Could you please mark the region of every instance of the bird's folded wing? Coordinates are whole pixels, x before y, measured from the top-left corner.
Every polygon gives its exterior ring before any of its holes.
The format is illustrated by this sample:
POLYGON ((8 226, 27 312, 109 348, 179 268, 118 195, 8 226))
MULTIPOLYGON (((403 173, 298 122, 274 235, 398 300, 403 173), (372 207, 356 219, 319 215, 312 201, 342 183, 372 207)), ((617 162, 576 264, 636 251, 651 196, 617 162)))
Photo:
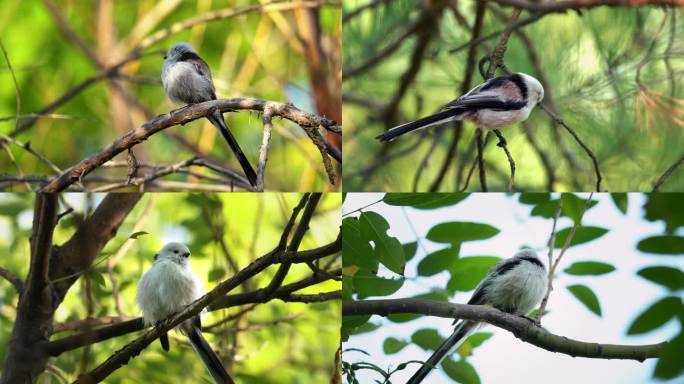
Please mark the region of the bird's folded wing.
POLYGON ((497 95, 490 91, 469 95, 465 95, 460 98, 448 103, 442 107, 442 110, 447 110, 455 108, 463 108, 471 110, 485 109, 502 110, 513 110, 525 107, 526 103, 521 101, 509 100, 503 100, 497 95))

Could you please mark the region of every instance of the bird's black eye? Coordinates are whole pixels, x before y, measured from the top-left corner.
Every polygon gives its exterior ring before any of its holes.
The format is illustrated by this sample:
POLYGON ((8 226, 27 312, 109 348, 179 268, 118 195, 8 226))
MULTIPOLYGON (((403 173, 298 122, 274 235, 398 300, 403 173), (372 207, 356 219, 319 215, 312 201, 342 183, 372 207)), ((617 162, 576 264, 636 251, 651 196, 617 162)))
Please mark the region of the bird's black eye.
POLYGON ((168 59, 166 58, 169 56, 165 55, 163 57, 164 59, 168 59))
POLYGON ((172 251, 175 253, 173 254, 177 254, 180 252, 177 250, 172 251))

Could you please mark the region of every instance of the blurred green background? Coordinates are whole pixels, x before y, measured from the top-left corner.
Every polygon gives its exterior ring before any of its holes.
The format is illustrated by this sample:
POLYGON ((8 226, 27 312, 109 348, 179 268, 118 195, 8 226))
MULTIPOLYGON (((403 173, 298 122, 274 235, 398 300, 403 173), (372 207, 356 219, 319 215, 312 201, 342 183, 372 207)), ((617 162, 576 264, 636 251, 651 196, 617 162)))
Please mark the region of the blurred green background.
MULTIPOLYGON (((115 80, 99 80, 50 113, 58 116, 40 119, 36 125, 16 136, 63 169, 98 151, 125 132, 146 122, 148 118, 179 108, 166 99, 161 86, 162 52, 181 40, 189 42, 210 65, 219 98, 246 97, 292 103, 303 110, 341 120, 327 105, 339 105, 341 23, 339 6, 325 5, 310 15, 309 8, 292 10, 291 1, 281 1, 279 5, 288 9, 265 12, 252 12, 234 17, 199 23, 189 29, 179 31, 144 49, 146 56, 125 66, 115 80), (321 47, 318 51, 323 80, 314 83, 309 46, 317 38, 321 47), (150 111, 148 117, 113 86, 112 81, 150 111), (328 89, 327 99, 318 96, 318 88, 328 89)), ((20 115, 34 114, 81 82, 102 72, 64 29, 70 29, 101 64, 112 65, 123 59, 146 38, 179 22, 224 9, 237 9, 268 3, 273 0, 121 1, 108 0, 96 2, 84 0, 44 1, 3 0, 0 18, 0 37, 16 76, 20 99, 20 115)), ((287 120, 275 119, 266 174, 266 189, 289 191, 330 189, 319 152, 301 128, 287 120)), ((134 147, 139 161, 166 165, 180 162, 198 154, 217 164, 242 171, 223 139, 204 118, 182 126, 173 127, 134 147), (180 144, 179 140, 185 140, 194 150, 180 144)), ((255 168, 262 137, 260 114, 246 112, 225 113, 226 120, 255 168)), ((0 65, 0 119, 0 134, 7 135, 16 128, 16 90, 4 55, 0 65)), ((26 152, 10 144, 9 147, 25 175, 53 176, 53 172, 26 152)), ((0 151, 0 174, 18 174, 6 151, 0 151)), ((99 170, 93 176, 115 176, 121 181, 127 176, 125 169, 99 170)), ((168 181, 193 180, 184 175, 171 175, 162 179, 168 181)), ((24 184, 14 186, 15 191, 25 190, 24 184)), ((115 160, 125 160, 124 154, 115 160)))
MULTIPOLYGON (((73 285, 56 313, 55 324, 92 317, 113 316, 137 317, 141 314, 135 302, 136 285, 140 277, 152 264, 153 256, 167 241, 185 242, 192 251, 192 266, 207 291, 234 274, 222 247, 223 242, 232 261, 241 269, 276 246, 286 223, 301 194, 195 194, 167 193, 163 194, 145 194, 97 259, 98 264, 73 285), (119 310, 115 303, 109 267, 119 290, 119 310), (128 236, 139 231, 148 232, 132 240, 128 236), (128 239, 125 252, 116 254, 128 239)), ((253 309, 206 334, 209 342, 223 358, 227 368, 239 383, 296 383, 329 382, 334 372, 335 353, 339 345, 341 308, 339 300, 308 304, 272 300, 253 309)), ((165 354, 157 341, 106 379, 105 383, 158 382, 178 382, 207 383, 213 382, 185 337, 171 331, 171 351, 165 354)), ((0 249, 4 249, 2 266, 24 279, 29 267, 29 244, 34 194, 0 194, 0 249)), ((49 361, 48 372, 43 372, 40 383, 72 382, 82 372, 92 369, 129 342, 140 336, 140 331, 67 352, 49 361)), ((311 249, 335 241, 341 224, 340 212, 341 194, 324 194, 300 249, 311 249)), ((14 288, 4 279, 0 279, 0 362, 4 360, 15 317, 18 297, 14 288)), ((75 208, 75 212, 61 219, 55 231, 54 244, 61 244, 72 235, 78 215, 101 200, 104 195, 66 194, 65 199, 75 208)), ((231 294, 267 286, 278 266, 272 266, 233 290, 231 294)), ((246 305, 209 312, 203 316, 203 326, 207 326, 250 307, 246 305)), ((312 275, 306 264, 294 264, 283 284, 295 282, 312 275)), ((312 294, 342 289, 339 282, 329 280, 296 292, 312 294)), ((52 340, 67 336, 74 331, 55 333, 52 340)), ((339 269, 339 260, 332 265, 339 269)))
MULTIPOLYGON (((598 7, 583 11, 549 14, 521 29, 511 35, 504 59, 510 71, 527 73, 547 81, 545 104, 553 103, 558 113, 577 133, 598 158, 603 176, 602 191, 650 191, 658 178, 684 154, 684 38, 684 12, 678 8, 640 7, 598 7)), ((467 122, 453 158, 445 160, 456 131, 447 124, 433 149, 432 142, 439 129, 432 129, 404 136, 385 147, 373 138, 390 127, 434 113, 444 104, 460 95, 460 88, 466 72, 467 54, 478 1, 424 2, 435 5, 434 29, 416 72, 399 104, 397 113, 385 117, 384 108, 399 90, 402 79, 407 73, 421 33, 409 33, 426 11, 411 0, 394 0, 364 11, 344 22, 344 72, 343 93, 345 128, 345 155, 354 157, 344 168, 345 190, 382 191, 427 191, 434 183, 441 167, 448 164, 449 168, 437 191, 461 190, 474 157, 474 125, 467 122), (349 75, 393 44, 399 47, 367 70, 349 75), (427 165, 421 176, 416 175, 423 160, 427 165)), ((520 124, 502 130, 517 166, 516 188, 521 190, 592 191, 595 187, 595 176, 591 160, 564 129, 554 125, 544 111, 536 107, 528 121, 534 146, 520 124), (547 164, 543 164, 537 147, 546 156, 547 164)), ((480 36, 493 36, 479 45, 475 57, 476 63, 494 47, 513 10, 488 2, 480 36)), ((503 151, 494 145, 496 139, 491 137, 484 153, 490 191, 506 191, 509 175, 509 165, 503 151)), ((679 168, 662 187, 661 191, 678 191, 684 187, 684 172, 679 168)), ((344 1, 343 15, 371 2, 367 0, 344 1)), ((480 191, 476 170, 467 190, 480 191)), ((471 87, 484 80, 475 68, 471 87)), ((533 17, 529 11, 523 11, 519 22, 533 17)))

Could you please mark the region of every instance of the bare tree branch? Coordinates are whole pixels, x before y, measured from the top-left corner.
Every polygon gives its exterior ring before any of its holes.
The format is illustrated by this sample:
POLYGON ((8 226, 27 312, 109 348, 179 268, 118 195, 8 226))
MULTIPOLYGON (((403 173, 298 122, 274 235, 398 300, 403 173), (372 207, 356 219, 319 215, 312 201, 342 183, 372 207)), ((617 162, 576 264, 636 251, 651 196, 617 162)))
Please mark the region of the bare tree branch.
POLYGON ((0 276, 4 278, 13 285, 20 295, 23 291, 23 286, 24 284, 22 280, 16 275, 10 271, 4 268, 0 267, 0 276))
POLYGON ((52 180, 45 186, 41 188, 40 192, 57 192, 62 191, 118 154, 144 141, 154 134, 172 126, 179 125, 204 117, 218 109, 224 112, 239 110, 246 110, 263 111, 267 106, 274 116, 280 116, 297 124, 308 133, 319 126, 328 127, 337 125, 334 121, 299 110, 294 105, 246 98, 238 98, 236 99, 224 99, 214 100, 192 105, 155 118, 141 126, 128 132, 99 152, 85 159, 70 168, 52 180))
POLYGON ((344 316, 374 314, 384 316, 396 313, 409 313, 448 318, 455 318, 488 323, 511 332, 521 340, 549 351, 566 354, 575 357, 582 357, 606 359, 627 359, 641 361, 646 359, 658 357, 668 342, 648 345, 619 345, 584 342, 553 334, 538 326, 528 319, 500 311, 492 307, 475 305, 457 304, 439 301, 412 299, 387 299, 381 300, 343 301, 342 312, 344 316))
POLYGON ((660 188, 667 180, 678 167, 683 163, 684 163, 684 156, 682 156, 663 173, 656 182, 653 187, 652 192, 658 192, 660 188))
POLYGON ((544 2, 540 3, 528 0, 492 0, 500 5, 526 9, 527 10, 546 13, 559 12, 565 12, 569 10, 573 10, 588 9, 601 6, 620 7, 639 7, 648 5, 659 6, 671 6, 680 7, 684 6, 684 0, 592 0, 578 0, 564 1, 544 2))

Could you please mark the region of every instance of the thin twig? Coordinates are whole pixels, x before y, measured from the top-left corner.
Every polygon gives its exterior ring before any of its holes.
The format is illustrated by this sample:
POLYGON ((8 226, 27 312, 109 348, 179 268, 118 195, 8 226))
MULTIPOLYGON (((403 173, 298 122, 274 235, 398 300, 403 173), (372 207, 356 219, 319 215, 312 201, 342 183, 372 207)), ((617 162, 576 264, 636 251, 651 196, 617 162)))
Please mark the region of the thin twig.
POLYGON ((667 180, 678 167, 683 163, 684 163, 684 156, 681 157, 663 173, 656 182, 653 187, 652 192, 658 192, 660 188, 667 180))
MULTIPOLYGON (((562 248, 556 259, 551 263, 550 261, 548 268, 549 268, 547 292, 543 299, 535 319, 536 321, 540 322, 553 287, 552 281, 558 266, 560 262, 570 245, 578 227, 580 227, 585 213, 592 201, 593 193, 595 192, 591 192, 588 199, 586 200, 578 219, 573 225, 566 238, 562 248)), ((555 247, 555 228, 559 213, 562 208, 562 196, 559 200, 559 207, 556 213, 556 217, 555 217, 550 241, 549 260, 552 256, 552 248, 555 247)))
POLYGON ((547 290, 542 300, 538 311, 534 320, 539 326, 541 323, 541 318, 545 311, 550 294, 553 289, 553 283, 554 270, 552 269, 553 261, 553 251, 555 242, 557 223, 562 210, 562 199, 559 199, 559 203, 554 217, 551 234, 548 243, 548 252, 547 259, 548 261, 547 290))
POLYGON ((510 177, 507 189, 508 192, 512 192, 514 187, 515 179, 515 174, 516 166, 513 158, 510 152, 507 147, 506 141, 498 129, 493 131, 499 140, 498 146, 503 149, 507 157, 510 167, 510 177))
POLYGON ((575 140, 583 149, 591 159, 593 164, 596 176, 596 192, 600 192, 600 186, 602 178, 599 168, 599 163, 596 157, 593 153, 579 137, 576 133, 570 126, 566 124, 564 120, 557 115, 549 108, 545 104, 540 104, 541 108, 558 124, 564 127, 571 135, 575 140))
POLYGON ((268 157, 268 149, 271 136, 272 127, 272 117, 270 111, 267 109, 265 109, 262 117, 263 127, 264 127, 262 141, 259 152, 259 157, 257 171, 257 190, 263 192, 264 188, 264 184, 265 170, 266 164, 268 157))
POLYGON ((16 275, 8 270, 4 268, 0 267, 0 276, 4 278, 14 286, 17 291, 20 295, 23 291, 23 286, 24 284, 22 280, 16 275))
MULTIPOLYGON (((478 127, 476 130, 477 152, 477 160, 479 171, 479 178, 482 192, 488 192, 486 181, 485 165, 484 164, 483 154, 486 142, 483 138, 483 133, 482 129, 478 127)), ((486 136, 489 137, 489 135, 486 136)))

